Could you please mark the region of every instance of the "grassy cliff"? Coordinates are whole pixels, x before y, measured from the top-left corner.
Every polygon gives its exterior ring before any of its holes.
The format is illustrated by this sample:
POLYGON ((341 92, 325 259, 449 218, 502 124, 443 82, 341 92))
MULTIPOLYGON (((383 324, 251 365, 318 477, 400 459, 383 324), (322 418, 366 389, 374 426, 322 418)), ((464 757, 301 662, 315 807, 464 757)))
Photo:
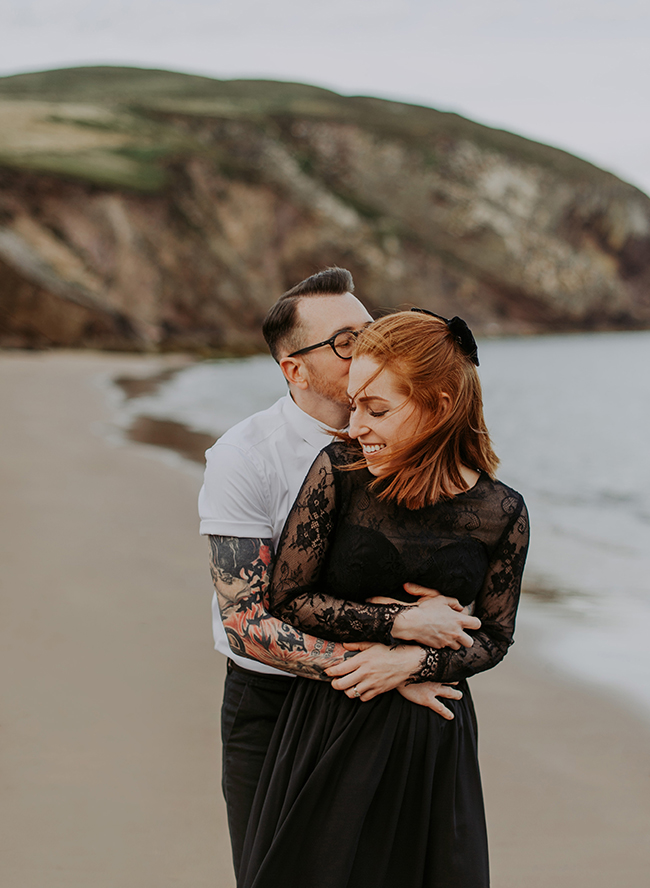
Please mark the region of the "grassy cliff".
POLYGON ((247 80, 221 80, 168 71, 98 66, 30 73, 0 79, 0 164, 80 176, 91 181, 154 190, 164 186, 163 159, 201 149, 194 140, 180 135, 168 115, 179 115, 247 121, 270 130, 288 120, 303 118, 356 125, 383 138, 398 139, 419 151, 435 166, 437 156, 431 140, 464 140, 520 161, 546 167, 573 180, 600 183, 620 182, 611 174, 564 151, 473 122, 457 114, 409 104, 368 97, 346 97, 328 90, 299 83, 247 80))
POLYGON ((414 302, 465 315, 480 329, 496 332, 647 326, 650 322, 650 200, 632 186, 569 153, 435 109, 366 97, 347 97, 305 84, 244 80, 224 81, 172 72, 129 68, 91 67, 0 77, 0 316, 5 342, 101 342, 216 347, 259 342, 257 328, 267 306, 287 286, 315 269, 335 262, 352 268, 365 300, 379 309, 414 302), (76 322, 62 323, 66 310, 76 322))

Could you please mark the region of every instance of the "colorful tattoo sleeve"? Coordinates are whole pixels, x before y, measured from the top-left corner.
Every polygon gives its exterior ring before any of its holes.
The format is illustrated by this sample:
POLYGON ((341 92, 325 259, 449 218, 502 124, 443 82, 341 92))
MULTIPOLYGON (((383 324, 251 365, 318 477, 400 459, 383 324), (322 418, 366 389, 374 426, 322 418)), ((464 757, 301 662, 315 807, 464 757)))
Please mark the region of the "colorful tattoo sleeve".
POLYGON ((271 540, 210 535, 209 539, 211 572, 226 633, 232 650, 238 654, 297 675, 328 681, 325 669, 352 655, 340 644, 307 635, 269 614, 263 606, 263 596, 270 579, 270 569, 274 554, 271 540))

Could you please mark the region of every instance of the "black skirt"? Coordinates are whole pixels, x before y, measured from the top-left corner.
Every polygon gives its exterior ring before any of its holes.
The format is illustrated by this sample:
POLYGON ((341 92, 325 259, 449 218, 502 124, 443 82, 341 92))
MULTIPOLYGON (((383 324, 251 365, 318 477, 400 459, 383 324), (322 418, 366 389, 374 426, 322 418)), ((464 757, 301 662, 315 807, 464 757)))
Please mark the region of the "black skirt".
POLYGON ((489 884, 486 827, 478 763, 475 713, 467 684, 461 681, 462 701, 444 701, 456 717, 450 722, 426 708, 408 702, 395 690, 364 703, 333 690, 329 684, 297 677, 281 713, 261 775, 244 846, 239 888, 486 888, 489 884))

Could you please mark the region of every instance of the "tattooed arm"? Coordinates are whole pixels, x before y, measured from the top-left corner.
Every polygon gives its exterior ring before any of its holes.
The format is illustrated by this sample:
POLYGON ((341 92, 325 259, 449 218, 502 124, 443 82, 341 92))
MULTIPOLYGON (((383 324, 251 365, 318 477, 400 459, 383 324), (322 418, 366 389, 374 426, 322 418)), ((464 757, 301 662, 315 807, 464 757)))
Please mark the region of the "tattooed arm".
POLYGON ((235 653, 294 674, 315 679, 331 680, 324 670, 353 655, 340 644, 330 641, 325 641, 303 633, 269 614, 262 603, 262 597, 270 578, 270 567, 273 556, 272 541, 268 539, 254 539, 209 535, 211 572, 223 622, 230 646, 235 653))
MULTIPOLYGON (((231 649, 241 655, 303 677, 328 681, 332 678, 325 671, 356 655, 339 644, 310 636, 271 616, 263 607, 262 594, 269 582, 271 561, 273 556, 272 541, 268 539, 249 539, 210 535, 211 571, 224 626, 231 649)), ((415 703, 429 708, 448 719, 454 716, 439 698, 458 699, 463 695, 454 688, 434 681, 407 688, 404 683, 411 674, 413 667, 408 657, 411 653, 420 652, 419 646, 398 646, 390 648, 380 644, 356 646, 370 648, 375 659, 358 678, 362 700, 368 700, 380 693, 395 688, 405 697, 415 703), (399 653, 406 650, 407 654, 406 666, 399 661, 399 653)), ((356 696, 346 676, 339 688, 349 696, 356 696)))

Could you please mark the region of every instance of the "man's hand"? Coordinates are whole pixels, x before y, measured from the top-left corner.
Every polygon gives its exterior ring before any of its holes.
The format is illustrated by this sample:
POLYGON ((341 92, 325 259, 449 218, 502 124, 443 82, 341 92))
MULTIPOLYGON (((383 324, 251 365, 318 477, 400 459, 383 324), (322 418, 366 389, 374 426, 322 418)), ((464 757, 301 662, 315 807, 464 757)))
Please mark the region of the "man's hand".
POLYGON ((448 720, 453 720, 454 714, 438 698, 454 699, 458 700, 462 698, 462 692, 451 685, 434 682, 424 682, 424 683, 399 686, 397 690, 408 700, 416 704, 426 706, 448 720))
POLYGON ((378 643, 358 642, 343 645, 349 651, 360 651, 352 657, 326 670, 327 675, 333 678, 332 685, 333 689, 343 691, 351 698, 358 697, 363 701, 367 701, 380 694, 398 687, 417 671, 423 658, 423 649, 416 645, 402 645, 390 647, 378 643))
POLYGON ((377 643, 359 642, 344 645, 346 649, 359 652, 353 657, 326 670, 328 675, 335 677, 331 687, 343 691, 350 698, 358 697, 363 702, 389 690, 396 689, 409 701, 429 708, 450 721, 454 716, 439 698, 460 700, 463 693, 451 685, 432 682, 406 685, 406 680, 417 668, 422 657, 422 648, 412 645, 402 645, 390 648, 377 643))
POLYGON ((415 641, 420 644, 438 649, 447 648, 458 650, 462 646, 470 648, 474 640, 465 630, 478 630, 482 624, 479 619, 468 614, 456 599, 448 598, 435 591, 408 582, 404 587, 407 592, 420 598, 417 605, 409 607, 397 615, 393 625, 392 634, 395 639, 415 641))

